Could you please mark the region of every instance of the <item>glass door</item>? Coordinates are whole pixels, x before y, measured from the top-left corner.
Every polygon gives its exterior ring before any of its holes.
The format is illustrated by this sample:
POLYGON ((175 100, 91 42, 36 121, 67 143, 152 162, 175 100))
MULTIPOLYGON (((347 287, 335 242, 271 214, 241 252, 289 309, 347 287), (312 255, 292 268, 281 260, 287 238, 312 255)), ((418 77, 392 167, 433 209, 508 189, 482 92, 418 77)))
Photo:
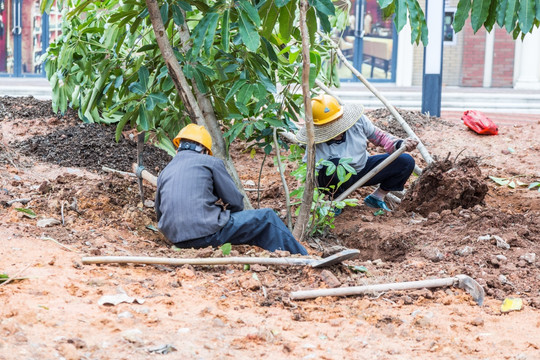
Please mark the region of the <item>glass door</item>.
POLYGON ((43 16, 39 11, 40 0, 0 0, 0 75, 17 77, 44 76, 39 59, 44 52, 49 40, 47 15, 43 16))
MULTIPOLYGON (((392 19, 383 19, 382 12, 376 0, 352 0, 349 17, 350 24, 339 39, 339 46, 345 56, 364 77, 371 81, 388 82, 395 82, 395 76, 397 45, 397 35, 392 19)), ((340 79, 343 81, 358 81, 355 75, 343 64, 339 65, 340 79)))

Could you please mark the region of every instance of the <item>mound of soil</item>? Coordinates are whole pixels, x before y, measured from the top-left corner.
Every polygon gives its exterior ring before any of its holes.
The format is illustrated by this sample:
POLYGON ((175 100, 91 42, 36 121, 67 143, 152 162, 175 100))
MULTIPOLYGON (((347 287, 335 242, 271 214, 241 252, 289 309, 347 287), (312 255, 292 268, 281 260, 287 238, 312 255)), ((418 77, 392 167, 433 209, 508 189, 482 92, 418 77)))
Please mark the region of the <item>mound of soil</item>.
POLYGON ((452 160, 439 161, 435 161, 426 168, 421 176, 414 182, 404 198, 400 208, 406 211, 414 211, 425 216, 432 212, 440 213, 444 210, 452 210, 460 207, 466 209, 482 203, 488 191, 488 187, 484 179, 476 158, 468 157, 463 159, 456 164, 452 160))
POLYGON ((14 118, 32 119, 48 117, 74 117, 76 120, 76 111, 70 109, 64 114, 55 114, 52 109, 52 104, 51 100, 39 100, 31 96, 25 97, 15 97, 5 96, 0 98, 0 121, 3 119, 16 119, 14 118))
MULTIPOLYGON (((379 128, 395 136, 402 138, 410 137, 390 112, 387 108, 381 108, 373 110, 369 110, 365 112, 366 116, 379 128)), ((440 125, 450 125, 450 123, 440 119, 440 118, 423 114, 419 111, 415 111, 396 108, 396 109, 403 119, 414 131, 426 127, 432 127, 440 125)))
MULTIPOLYGON (((25 155, 36 157, 40 160, 66 167, 80 167, 98 171, 104 166, 123 171, 131 171, 131 164, 137 161, 136 143, 121 137, 119 142, 115 142, 115 127, 96 124, 79 124, 44 135, 34 137, 12 145, 25 155)), ((152 165, 152 171, 159 172, 167 165, 171 158, 165 151, 147 144, 144 149, 144 162, 152 165)))

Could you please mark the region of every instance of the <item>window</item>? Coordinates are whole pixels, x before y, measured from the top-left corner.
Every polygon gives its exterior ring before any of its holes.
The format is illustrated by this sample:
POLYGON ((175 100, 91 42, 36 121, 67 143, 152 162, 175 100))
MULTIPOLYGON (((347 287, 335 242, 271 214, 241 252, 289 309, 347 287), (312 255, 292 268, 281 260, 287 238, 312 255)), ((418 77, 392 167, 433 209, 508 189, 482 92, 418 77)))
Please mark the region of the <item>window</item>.
POLYGON ((455 45, 456 43, 456 37, 452 24, 454 20, 456 9, 446 9, 445 11, 443 31, 443 35, 444 45, 455 45))

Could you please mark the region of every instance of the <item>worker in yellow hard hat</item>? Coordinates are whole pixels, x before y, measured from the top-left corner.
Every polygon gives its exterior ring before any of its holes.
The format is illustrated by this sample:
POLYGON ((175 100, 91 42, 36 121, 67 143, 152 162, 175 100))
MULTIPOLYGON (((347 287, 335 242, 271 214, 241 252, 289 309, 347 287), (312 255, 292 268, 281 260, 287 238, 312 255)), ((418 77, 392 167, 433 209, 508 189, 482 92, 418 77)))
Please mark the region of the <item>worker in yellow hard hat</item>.
MULTIPOLYGON (((316 156, 315 160, 319 163, 317 179, 319 187, 326 189, 331 198, 336 198, 356 182, 388 157, 393 152, 402 146, 408 151, 412 151, 418 145, 418 140, 413 138, 399 139, 376 127, 363 112, 363 106, 354 104, 342 106, 335 97, 325 94, 312 98, 312 104, 316 156), (351 158, 349 164, 356 173, 340 186, 338 177, 335 171, 326 175, 328 166, 320 164, 321 160, 329 161, 338 166, 340 159, 351 158), (368 142, 384 148, 386 154, 370 155, 367 150, 368 142)), ((415 166, 415 160, 408 154, 400 154, 393 162, 383 169, 363 186, 379 185, 375 191, 364 199, 364 204, 370 207, 392 211, 384 200, 389 191, 402 191, 415 166)), ((296 139, 301 143, 307 143, 306 128, 302 127, 296 134, 296 139)), ((336 214, 342 211, 336 209, 336 214)))
POLYGON ((307 251, 293 236, 289 230, 272 209, 243 210, 243 196, 237 189, 222 160, 212 156, 212 138, 203 126, 189 124, 180 131, 173 141, 177 149, 177 154, 161 173, 158 178, 155 205, 159 230, 176 246, 182 248, 201 248, 209 246, 220 246, 226 243, 254 245, 270 251, 281 250, 306 255, 307 251))

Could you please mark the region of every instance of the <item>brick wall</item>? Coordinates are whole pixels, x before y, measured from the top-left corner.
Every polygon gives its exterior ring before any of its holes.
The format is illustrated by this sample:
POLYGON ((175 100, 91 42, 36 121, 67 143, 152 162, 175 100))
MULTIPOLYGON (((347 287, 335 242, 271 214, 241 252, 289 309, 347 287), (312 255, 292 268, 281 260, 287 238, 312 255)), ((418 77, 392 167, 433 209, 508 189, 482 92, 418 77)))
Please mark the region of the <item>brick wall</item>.
MULTIPOLYGON (((461 79, 461 72, 463 48, 463 39, 464 33, 463 30, 460 32, 455 34, 455 43, 445 43, 443 49, 443 63, 442 78, 443 86, 459 86, 461 79)), ((413 54, 414 54, 413 65, 412 86, 422 86, 422 81, 423 65, 424 49, 422 44, 418 45, 414 45, 413 54)), ((446 10, 456 8, 459 0, 446 0, 446 10)), ((425 11, 425 0, 419 2, 423 10, 425 11)))
POLYGON ((515 48, 515 43, 510 33, 509 35, 504 29, 497 28, 491 31, 495 31, 493 63, 492 83, 491 87, 513 87, 514 58, 515 48))
POLYGON ((462 65, 461 86, 470 87, 479 87, 483 86, 483 80, 484 72, 486 31, 482 28, 475 35, 474 33, 469 20, 467 20, 461 32, 464 32, 462 65))

